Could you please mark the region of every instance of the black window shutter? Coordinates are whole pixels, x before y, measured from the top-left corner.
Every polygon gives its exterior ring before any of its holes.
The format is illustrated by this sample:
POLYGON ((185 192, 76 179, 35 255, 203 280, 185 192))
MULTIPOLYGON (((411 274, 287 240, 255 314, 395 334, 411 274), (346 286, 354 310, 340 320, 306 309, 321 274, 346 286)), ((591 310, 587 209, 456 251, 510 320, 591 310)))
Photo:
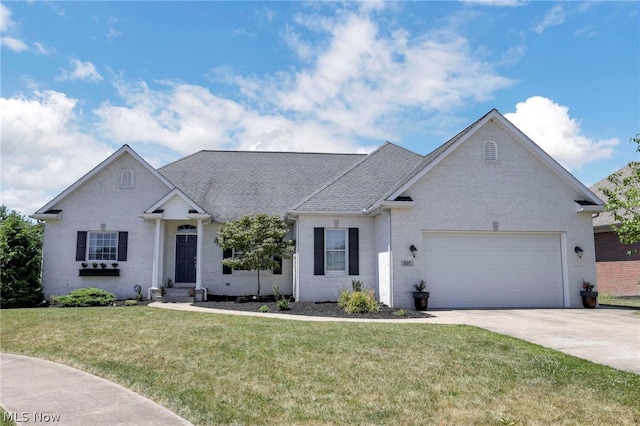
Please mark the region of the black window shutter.
POLYGON ((324 275, 324 228, 314 228, 314 275, 324 275))
POLYGON ((127 261, 128 241, 128 232, 124 231, 125 232, 119 232, 118 239, 118 247, 117 260, 120 261, 127 261))
POLYGON ((273 272, 274 275, 282 275, 282 258, 280 257, 276 257, 275 256, 274 261, 278 263, 278 266, 274 268, 272 272, 273 272))
MULTIPOLYGON (((224 249, 223 252, 223 259, 231 258, 233 254, 233 250, 231 249, 224 249)), ((232 274, 232 268, 227 266, 223 265, 223 274, 232 274)))
POLYGON ((349 266, 349 275, 359 275, 359 228, 349 228, 349 266))
POLYGON ((86 253, 87 235, 87 231, 77 231, 76 256, 76 261, 86 261, 86 253))

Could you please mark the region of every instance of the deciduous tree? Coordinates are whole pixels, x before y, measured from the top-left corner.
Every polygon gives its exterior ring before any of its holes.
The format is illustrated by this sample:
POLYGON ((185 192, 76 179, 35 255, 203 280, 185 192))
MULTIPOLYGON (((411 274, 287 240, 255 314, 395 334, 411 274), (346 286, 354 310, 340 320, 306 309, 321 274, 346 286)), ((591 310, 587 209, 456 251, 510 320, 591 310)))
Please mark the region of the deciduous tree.
MULTIPOLYGON (((635 161, 629 164, 631 171, 629 175, 622 175, 618 173, 611 175, 608 179, 613 186, 612 188, 600 187, 603 193, 607 198, 607 202, 605 207, 606 211, 612 212, 614 219, 616 223, 612 226, 614 230, 618 235, 622 244, 632 244, 640 241, 640 162, 635 161)), ((630 140, 637 145, 636 152, 640 152, 640 133, 630 140)))
POLYGON ((287 225, 280 217, 264 214, 257 214, 253 215, 246 215, 226 223, 218 230, 217 244, 222 248, 235 250, 235 256, 221 260, 223 265, 236 269, 257 270, 257 297, 260 298, 260 270, 272 270, 280 265, 276 259, 290 258, 295 242, 290 240, 284 240, 289 230, 287 225))

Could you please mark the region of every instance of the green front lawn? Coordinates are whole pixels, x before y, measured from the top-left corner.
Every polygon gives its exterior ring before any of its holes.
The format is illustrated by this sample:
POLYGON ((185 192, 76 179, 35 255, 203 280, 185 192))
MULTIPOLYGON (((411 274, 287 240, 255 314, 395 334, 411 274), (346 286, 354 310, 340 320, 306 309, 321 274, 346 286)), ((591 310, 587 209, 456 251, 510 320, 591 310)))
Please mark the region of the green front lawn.
POLYGON ((616 306, 621 307, 640 308, 640 296, 616 296, 603 294, 598 296, 598 303, 602 305, 616 306))
POLYGON ((110 379, 146 396, 196 424, 386 424, 395 425, 454 424, 562 424, 640 424, 640 376, 605 367, 529 343, 469 326, 416 324, 309 322, 171 311, 145 307, 113 308, 59 308, 1 311, 2 350, 57 361, 110 379))

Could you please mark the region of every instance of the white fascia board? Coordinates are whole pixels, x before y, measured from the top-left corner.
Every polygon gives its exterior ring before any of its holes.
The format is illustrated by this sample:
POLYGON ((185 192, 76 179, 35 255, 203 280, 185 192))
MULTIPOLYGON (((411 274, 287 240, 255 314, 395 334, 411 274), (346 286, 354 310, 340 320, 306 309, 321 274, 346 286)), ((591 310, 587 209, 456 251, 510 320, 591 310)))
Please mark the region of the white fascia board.
POLYGON ((415 201, 383 201, 375 204, 371 207, 366 210, 366 214, 373 215, 383 210, 394 209, 408 209, 413 207, 416 205, 415 201))
POLYGON ((51 210, 54 206, 66 198, 77 189, 110 165, 126 153, 130 155, 169 188, 174 188, 175 186, 163 176, 140 156, 131 148, 125 144, 117 151, 107 158, 70 186, 35 213, 38 214, 51 210))
POLYGON ((145 213, 143 214, 139 214, 138 216, 143 219, 146 220, 153 220, 162 219, 163 217, 162 213, 145 213))
POLYGON ((386 198, 389 199, 394 199, 400 196, 404 193, 420 179, 443 160, 452 152, 461 145, 474 134, 474 133, 495 116, 502 116, 497 110, 492 110, 491 112, 484 116, 481 120, 477 122, 475 126, 463 135, 454 143, 430 162, 421 170, 394 192, 386 198))
POLYGON ((35 213, 31 215, 29 215, 29 217, 37 220, 47 221, 52 220, 61 220, 62 212, 58 212, 60 213, 35 213))
POLYGON ((575 211, 578 213, 597 213, 604 212, 605 210, 604 205, 600 204, 592 205, 582 205, 577 202, 575 202, 575 211))
POLYGON ((510 131, 520 138, 539 160, 546 164, 550 169, 565 180, 568 185, 581 194, 590 201, 597 205, 604 205, 604 202, 600 199, 574 176, 538 145, 506 118, 498 113, 495 118, 497 123, 501 124, 504 128, 510 131))
POLYGON ((205 214, 205 210, 200 207, 178 188, 175 188, 167 194, 157 202, 146 210, 145 213, 151 213, 160 208, 168 201, 176 195, 180 198, 187 204, 199 213, 205 214))
POLYGON ((196 220, 203 220, 203 223, 209 223, 212 219, 211 215, 204 213, 188 213, 187 216, 189 219, 196 220))
POLYGON ((333 211, 287 211, 286 215, 293 218, 298 218, 296 217, 304 215, 311 216, 309 215, 322 216, 361 216, 367 213, 365 208, 361 211, 357 212, 333 211))

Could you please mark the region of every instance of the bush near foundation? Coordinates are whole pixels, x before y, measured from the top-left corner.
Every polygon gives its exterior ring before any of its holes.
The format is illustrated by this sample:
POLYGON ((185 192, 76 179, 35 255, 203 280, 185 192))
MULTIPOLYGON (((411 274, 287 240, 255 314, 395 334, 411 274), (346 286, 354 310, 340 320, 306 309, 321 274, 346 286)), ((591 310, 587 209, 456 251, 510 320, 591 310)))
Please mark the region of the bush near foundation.
POLYGON ((65 295, 56 297, 57 303, 62 307, 79 307, 102 306, 108 306, 112 304, 116 301, 116 296, 113 294, 105 290, 97 288, 82 288, 65 295))
POLYGON ((377 312, 380 310, 380 306, 375 298, 375 294, 373 290, 355 291, 351 291, 343 290, 338 300, 338 305, 344 309, 344 311, 350 314, 355 313, 368 313, 377 312))

